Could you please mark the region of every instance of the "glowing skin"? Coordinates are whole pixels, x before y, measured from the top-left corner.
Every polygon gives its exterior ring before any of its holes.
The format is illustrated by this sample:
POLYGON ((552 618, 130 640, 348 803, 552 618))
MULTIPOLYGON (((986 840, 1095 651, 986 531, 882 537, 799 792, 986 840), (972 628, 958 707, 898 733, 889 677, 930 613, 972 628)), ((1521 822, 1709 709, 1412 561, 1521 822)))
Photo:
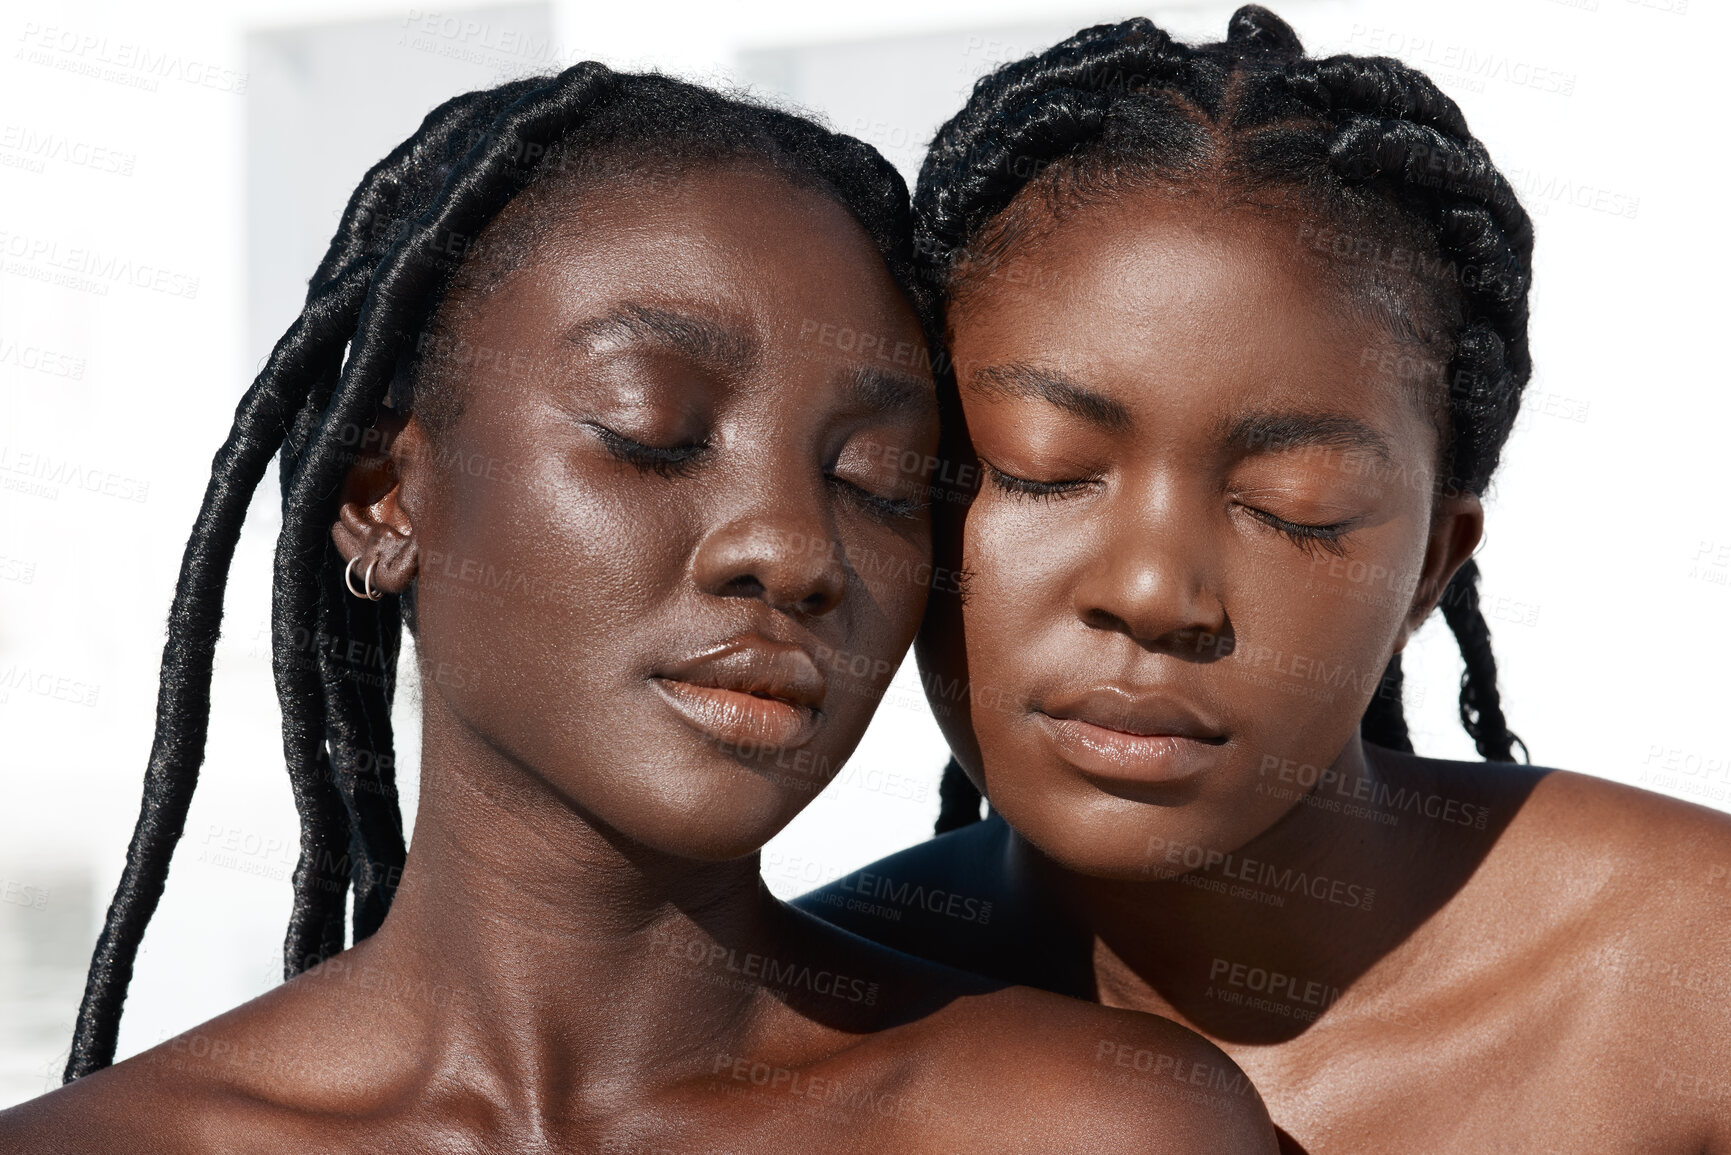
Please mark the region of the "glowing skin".
POLYGON ((1286 222, 1247 213, 1198 220, 1138 199, 1090 210, 1089 227, 1064 230, 1023 254, 1059 292, 1038 293, 1004 275, 987 279, 953 307, 954 349, 970 438, 984 477, 959 540, 973 620, 958 640, 955 615, 935 615, 921 655, 941 675, 970 677, 993 708, 956 708, 939 719, 969 767, 984 766, 994 808, 1051 857, 1118 878, 1145 877, 1154 840, 1227 852, 1268 828, 1293 803, 1255 790, 1266 756, 1325 766, 1340 757, 1384 668, 1449 574, 1477 541, 1481 515, 1470 495, 1433 509, 1437 427, 1410 391, 1372 387, 1359 363, 1392 344, 1372 323, 1352 321, 1296 260, 1286 222), (1416 596, 1364 603, 1330 563, 1338 550, 1384 572, 1413 576, 1416 596))
POLYGON ((1531 1150, 1731 1152, 1731 1121, 1716 1090, 1731 1062, 1731 889, 1711 867, 1731 860, 1731 818, 1568 772, 1434 761, 1361 744, 1356 729, 1390 655, 1401 650, 1481 535, 1478 500, 1435 484, 1440 442, 1431 378, 1401 372, 1428 355, 1396 339, 1305 255, 1296 219, 1148 191, 1038 220, 1009 247, 994 275, 967 279, 948 316, 967 435, 951 451, 984 476, 971 504, 937 523, 937 563, 967 570, 964 597, 935 594, 917 647, 933 707, 962 765, 991 798, 993 818, 871 865, 867 873, 991 910, 989 921, 906 905, 887 918, 844 900, 863 884, 856 874, 800 900, 801 907, 889 945, 974 971, 1171 1017, 1220 1044, 1264 1090, 1286 1152, 1343 1155, 1531 1150))
POLYGON ((930 550, 923 478, 894 464, 936 447, 936 405, 930 377, 835 353, 813 337, 828 324, 915 348, 920 327, 863 230, 830 199, 753 168, 691 171, 673 187, 601 186, 542 216, 533 259, 457 312, 455 333, 469 348, 508 351, 461 381, 462 412, 434 434, 417 417, 383 422, 390 446, 355 465, 332 534, 345 556, 376 559, 375 586, 417 592, 423 725, 422 792, 406 873, 381 930, 324 965, 189 1033, 0 1117, 5 1150, 136 1151, 851 1152, 1050 1149, 1270 1153, 1274 1137, 1255 1091, 1215 1047, 1166 1021, 994 984, 884 950, 774 901, 759 882, 757 852, 830 778, 853 749, 921 618, 930 550), (1198 1100, 1170 1094, 1178 1074, 1209 1090, 1198 1100))

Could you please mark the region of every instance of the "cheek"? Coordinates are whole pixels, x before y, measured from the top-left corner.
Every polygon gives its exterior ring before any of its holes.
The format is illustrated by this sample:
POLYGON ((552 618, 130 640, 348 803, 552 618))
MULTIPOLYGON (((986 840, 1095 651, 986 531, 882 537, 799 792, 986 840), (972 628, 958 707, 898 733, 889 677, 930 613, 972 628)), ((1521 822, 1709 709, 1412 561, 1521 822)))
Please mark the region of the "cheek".
POLYGON ((983 493, 969 510, 962 537, 962 565, 967 574, 969 631, 996 632, 995 623, 1020 623, 1065 609, 1069 602, 1065 592, 1075 581, 1077 569, 1096 545, 1085 519, 1071 514, 1057 513, 983 493))
POLYGON ((1262 759, 1269 757, 1303 764, 1328 765, 1356 729, 1369 700, 1377 692, 1416 586, 1424 543, 1404 518, 1358 534, 1346 556, 1295 553, 1299 560, 1266 557, 1260 566, 1245 558, 1233 567, 1228 594, 1236 648, 1218 667, 1222 686, 1243 729, 1245 761, 1237 767, 1241 776, 1255 777, 1262 759))
POLYGON ((845 727, 871 716, 920 627, 931 589, 937 581, 928 532, 922 530, 913 541, 891 530, 870 527, 863 530, 843 531, 839 544, 851 572, 846 604, 838 611, 845 624, 845 635, 830 655, 820 655, 832 677, 828 708, 845 727))
POLYGON ((850 594, 850 626, 856 633, 862 630, 884 631, 897 638, 910 641, 917 628, 934 581, 935 570, 929 524, 920 524, 907 535, 881 526, 842 528, 839 545, 859 582, 859 595, 850 594))
POLYGON ((452 497, 435 539, 424 542, 420 598, 428 655, 472 671, 465 690, 516 715, 528 702, 559 716, 586 695, 594 703, 630 671, 663 608, 660 604, 680 573, 682 527, 664 514, 675 507, 626 492, 631 477, 614 477, 604 470, 580 471, 559 454, 512 455, 476 452, 446 462, 452 497))
POLYGON ((1421 574, 1426 539, 1413 518, 1402 514, 1352 535, 1344 554, 1314 549, 1304 552, 1282 542, 1272 544, 1252 538, 1229 572, 1226 601, 1241 642, 1277 644, 1311 662, 1347 667, 1336 672, 1335 679, 1362 674, 1355 663, 1371 662, 1379 675, 1409 609, 1421 574))

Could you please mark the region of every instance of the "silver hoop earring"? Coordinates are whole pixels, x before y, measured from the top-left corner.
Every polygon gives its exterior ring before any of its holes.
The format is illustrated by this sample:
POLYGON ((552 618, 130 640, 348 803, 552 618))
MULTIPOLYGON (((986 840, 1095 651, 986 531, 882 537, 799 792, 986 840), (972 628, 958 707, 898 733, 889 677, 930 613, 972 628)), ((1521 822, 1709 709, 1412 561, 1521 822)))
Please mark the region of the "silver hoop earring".
POLYGON ((363 577, 364 591, 356 589, 353 583, 352 576, 353 568, 359 559, 358 556, 350 559, 345 568, 345 584, 352 595, 358 598, 374 601, 380 600, 383 596, 382 592, 374 589, 371 582, 371 577, 373 570, 376 565, 377 558, 370 560, 363 577))

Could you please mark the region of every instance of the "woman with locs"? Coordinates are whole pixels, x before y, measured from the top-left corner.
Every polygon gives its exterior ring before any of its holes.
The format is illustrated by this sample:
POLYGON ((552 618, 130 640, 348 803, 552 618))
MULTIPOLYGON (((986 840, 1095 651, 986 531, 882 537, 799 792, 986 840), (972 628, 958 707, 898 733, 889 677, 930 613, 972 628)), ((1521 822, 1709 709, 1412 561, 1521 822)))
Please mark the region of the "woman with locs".
POLYGON ((940 288, 953 367, 952 475, 979 472, 970 505, 940 503, 936 560, 966 574, 959 597, 939 587, 917 645, 928 692, 955 755, 945 780, 947 833, 800 900, 800 905, 881 942, 976 972, 1174 1018, 1221 1045, 1257 1082, 1288 1149, 1317 1155, 1515 1151, 1731 1152, 1731 887, 1731 817, 1596 778, 1517 765, 1476 586, 1485 494, 1531 371, 1527 334, 1533 227, 1454 102, 1419 72, 1390 58, 1307 57, 1291 27, 1253 5, 1233 15, 1225 42, 1188 47, 1142 19, 1096 27, 985 77, 931 147, 914 194, 919 255, 940 288), (1485 763, 1417 756, 1401 711, 1401 649, 1439 605, 1464 659, 1459 714, 1485 763), (886 919, 855 899, 881 877, 991 905, 990 922, 936 916, 912 905, 886 919))
POLYGON ((1275 1140, 1256 1093, 1218 1049, 1168 1022, 977 979, 867 943, 773 900, 758 880, 757 853, 849 756, 921 616, 930 546, 925 480, 898 463, 936 450, 938 406, 928 369, 843 356, 808 339, 811 321, 883 336, 885 347, 924 345, 904 185, 875 151, 796 117, 670 79, 586 65, 450 100, 363 180, 310 287, 306 307, 239 406, 186 552, 170 622, 144 809, 93 965, 63 1089, 0 1114, 0 1146, 9 1151, 433 1151, 766 1152, 1098 1150, 1271 1152, 1275 1140), (202 757, 223 588, 249 496, 280 451, 284 514, 273 595, 274 667, 302 840, 283 986, 112 1067, 134 953, 164 884, 202 757), (421 797, 409 854, 394 792, 390 722, 401 624, 413 633, 422 700, 421 797), (871 657, 867 679, 838 679, 818 658, 827 652, 871 657), (345 900, 352 885, 355 943, 344 951, 345 900))

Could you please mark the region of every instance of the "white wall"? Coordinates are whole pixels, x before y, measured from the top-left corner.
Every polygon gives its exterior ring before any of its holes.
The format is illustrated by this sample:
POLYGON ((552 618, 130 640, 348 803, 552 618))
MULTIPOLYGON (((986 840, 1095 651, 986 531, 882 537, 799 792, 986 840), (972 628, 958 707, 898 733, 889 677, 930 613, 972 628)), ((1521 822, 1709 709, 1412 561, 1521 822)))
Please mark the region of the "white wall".
MULTIPOLYGON (((984 69, 1121 10, 1023 0, 898 0, 862 5, 712 3, 529 6, 451 17, 394 5, 280 0, 8 3, 0 16, 0 618, 0 1105, 57 1082, 91 941, 124 857, 150 741, 163 627, 182 546, 234 404, 289 315, 353 182, 441 97, 513 72, 594 57, 779 92, 875 142, 911 176, 922 143, 984 69)), ((1276 5, 1315 51, 1391 52, 1427 68, 1455 96, 1533 211, 1539 232, 1532 340, 1538 371, 1492 502, 1482 568, 1510 719, 1539 759, 1731 809, 1731 737, 1725 724, 1731 630, 1731 517, 1726 510, 1730 393, 1717 338, 1727 256, 1715 46, 1725 42, 1725 8, 1698 0, 1467 0, 1462 3, 1329 0, 1276 5)), ((266 623, 274 489, 266 488, 235 561, 204 779, 127 1007, 122 1056, 266 989, 277 977, 296 827, 276 734, 266 623)), ((907 670, 854 763, 765 853, 766 877, 786 895, 921 837, 932 819, 941 743, 907 670)), ((1420 634, 1408 672, 1418 744, 1428 753, 1470 755, 1451 710, 1459 663, 1438 624, 1420 634)), ((1231 4, 1144 8, 1181 36, 1219 36, 1231 4)))

